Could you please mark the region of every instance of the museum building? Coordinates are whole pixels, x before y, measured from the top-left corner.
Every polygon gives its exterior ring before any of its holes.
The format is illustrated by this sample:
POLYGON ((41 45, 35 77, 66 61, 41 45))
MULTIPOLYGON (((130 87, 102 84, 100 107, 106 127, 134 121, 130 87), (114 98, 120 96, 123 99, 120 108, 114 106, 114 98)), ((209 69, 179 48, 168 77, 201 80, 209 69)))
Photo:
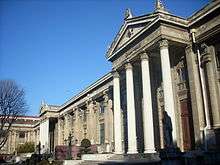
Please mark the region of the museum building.
POLYGON ((124 22, 114 39, 106 54, 106 59, 112 63, 112 70, 101 78, 62 105, 58 106, 49 105, 44 102, 41 105, 38 121, 32 129, 40 135, 32 139, 36 143, 41 142, 41 146, 49 152, 54 152, 56 145, 67 145, 68 135, 72 135, 72 144, 79 145, 82 139, 86 138, 98 146, 98 153, 114 153, 118 154, 127 153, 131 154, 140 153, 154 153, 166 148, 177 148, 182 151, 199 150, 216 150, 220 149, 220 0, 212 0, 205 6, 187 19, 171 14, 160 0, 156 0, 155 10, 149 14, 138 16, 134 16, 130 9, 126 9, 124 22))

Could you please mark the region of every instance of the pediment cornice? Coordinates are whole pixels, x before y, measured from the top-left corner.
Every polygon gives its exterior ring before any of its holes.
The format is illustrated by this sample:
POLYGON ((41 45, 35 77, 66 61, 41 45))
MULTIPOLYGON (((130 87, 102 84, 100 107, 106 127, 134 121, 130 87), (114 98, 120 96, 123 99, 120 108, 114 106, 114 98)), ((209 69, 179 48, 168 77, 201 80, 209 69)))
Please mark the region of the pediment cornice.
POLYGON ((108 50, 106 55, 107 59, 111 61, 112 58, 119 52, 123 49, 129 44, 131 43, 142 34, 159 21, 161 21, 177 25, 177 26, 188 27, 188 22, 186 19, 179 17, 173 15, 168 13, 162 13, 159 12, 155 13, 138 17, 136 17, 126 20, 120 29, 119 32, 116 36, 109 49, 108 50))

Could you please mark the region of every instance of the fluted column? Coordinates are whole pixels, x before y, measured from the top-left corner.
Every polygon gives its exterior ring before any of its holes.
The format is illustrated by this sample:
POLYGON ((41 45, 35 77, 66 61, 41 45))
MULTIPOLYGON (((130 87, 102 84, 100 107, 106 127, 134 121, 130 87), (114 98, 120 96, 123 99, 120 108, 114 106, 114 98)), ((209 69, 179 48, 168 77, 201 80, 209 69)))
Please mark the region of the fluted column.
POLYGON ((137 145, 136 128, 135 106, 134 97, 134 91, 133 74, 132 65, 129 63, 128 62, 125 66, 126 72, 126 81, 127 99, 127 116, 128 134, 128 153, 132 154, 133 153, 137 153, 137 145))
POLYGON ((174 98, 174 94, 172 86, 172 81, 170 63, 169 52, 168 45, 168 41, 164 39, 165 40, 161 40, 159 44, 160 48, 161 63, 162 69, 163 88, 164 94, 164 104, 165 110, 170 118, 171 118, 172 126, 172 136, 174 145, 176 146, 177 137, 176 136, 176 132, 175 113, 175 109, 174 98))
POLYGON ((115 153, 117 154, 121 154, 123 152, 122 149, 122 139, 121 120, 121 111, 120 94, 120 81, 119 74, 116 72, 114 72, 113 75, 113 85, 114 109, 114 137, 115 149, 115 153))
POLYGON ((149 68, 149 58, 146 52, 143 52, 141 55, 141 67, 142 73, 143 99, 143 113, 142 111, 143 118, 143 122, 144 140, 144 152, 147 153, 154 153, 155 151, 154 135, 153 116, 152 102, 151 93, 150 73, 149 68))

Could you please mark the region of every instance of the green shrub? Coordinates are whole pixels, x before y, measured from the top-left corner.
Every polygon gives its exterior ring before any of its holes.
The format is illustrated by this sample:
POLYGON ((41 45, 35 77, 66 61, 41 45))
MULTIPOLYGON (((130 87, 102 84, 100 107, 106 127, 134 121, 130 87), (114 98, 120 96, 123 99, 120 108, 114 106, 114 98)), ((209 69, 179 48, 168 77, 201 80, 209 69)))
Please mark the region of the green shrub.
POLYGON ((84 139, 81 141, 81 145, 80 154, 86 154, 90 152, 92 150, 89 148, 91 145, 91 144, 90 140, 86 139, 84 139))
POLYGON ((88 148, 91 146, 91 143, 89 139, 83 139, 81 142, 81 147, 88 148))
POLYGON ((27 143, 18 146, 17 151, 19 153, 30 153, 35 151, 35 146, 33 142, 25 142, 27 143))

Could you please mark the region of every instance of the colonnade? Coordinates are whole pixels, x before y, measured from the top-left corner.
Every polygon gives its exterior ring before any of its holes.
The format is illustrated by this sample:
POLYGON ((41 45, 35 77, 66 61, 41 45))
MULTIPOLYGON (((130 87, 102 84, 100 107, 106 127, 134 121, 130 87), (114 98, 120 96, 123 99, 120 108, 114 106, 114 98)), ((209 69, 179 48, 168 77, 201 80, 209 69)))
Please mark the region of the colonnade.
MULTIPOLYGON (((143 99, 143 113, 142 111, 143 117, 144 146, 144 153, 153 153, 157 151, 155 151, 153 113, 151 93, 150 73, 149 64, 149 57, 146 51, 140 52, 141 66, 142 79, 143 99)), ((173 128, 172 134, 174 143, 176 140, 176 131, 174 103, 174 95, 172 85, 171 73, 169 53, 168 41, 164 39, 159 42, 162 71, 162 75, 164 94, 165 110, 169 116, 170 116, 173 128)), ((127 105, 128 144, 128 153, 133 154, 137 153, 137 148, 136 125, 135 106, 134 93, 133 70, 132 64, 129 62, 125 64, 126 79, 127 105)), ((118 72, 114 69, 113 76, 113 86, 114 108, 114 133, 115 149, 115 153, 118 154, 123 153, 122 144, 122 128, 121 113, 120 90, 120 77, 118 72)))

